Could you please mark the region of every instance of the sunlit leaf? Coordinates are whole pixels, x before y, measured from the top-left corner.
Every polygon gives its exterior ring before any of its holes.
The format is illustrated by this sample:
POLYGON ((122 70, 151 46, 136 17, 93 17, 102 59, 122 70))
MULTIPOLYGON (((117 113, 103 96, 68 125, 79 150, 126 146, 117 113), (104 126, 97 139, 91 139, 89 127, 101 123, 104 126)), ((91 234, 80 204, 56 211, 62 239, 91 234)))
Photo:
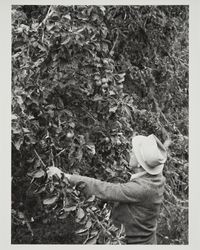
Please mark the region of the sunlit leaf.
POLYGON ((110 114, 111 112, 114 113, 115 113, 118 108, 118 106, 116 106, 109 108, 109 110, 110 114))
POLYGON ((82 234, 88 231, 88 228, 82 228, 80 229, 75 231, 76 234, 82 234))
POLYGON ((69 20, 71 20, 71 18, 70 14, 67 14, 62 17, 65 18, 69 20))
POLYGON ((59 219, 66 219, 69 215, 69 213, 66 213, 66 212, 58 216, 59 219))
POLYGON ((85 226, 88 230, 92 225, 92 224, 91 220, 88 220, 85 226))
POLYGON ((20 150, 20 148, 23 142, 23 139, 21 138, 13 144, 15 145, 15 146, 17 150, 20 150))
POLYGON ((68 212, 75 211, 76 210, 76 206, 72 206, 70 207, 66 207, 65 206, 64 211, 68 212))
POLYGON ((44 199, 43 202, 44 205, 51 205, 55 203, 57 201, 58 197, 56 196, 52 196, 54 197, 44 199))
POLYGON ((14 114, 12 114, 11 118, 12 120, 16 120, 17 118, 18 117, 14 114))
POLYGON ((93 99, 95 101, 99 101, 103 100, 103 97, 98 95, 95 95, 93 99))
POLYGON ((75 123, 74 122, 70 122, 69 125, 71 128, 75 128, 75 123))
POLYGON ((89 149, 90 152, 93 156, 96 152, 95 149, 95 145, 93 144, 88 144, 86 145, 87 149, 89 149))
POLYGON ((30 133, 31 131, 30 130, 26 128, 22 128, 24 133, 30 133))
POLYGON ((83 218, 85 215, 85 213, 83 209, 81 208, 80 207, 77 211, 77 214, 76 215, 78 219, 83 219, 83 218))
POLYGON ((45 172, 43 169, 38 169, 40 170, 37 170, 31 173, 28 173, 28 177, 29 176, 33 178, 40 178, 44 176, 45 176, 46 173, 45 172))

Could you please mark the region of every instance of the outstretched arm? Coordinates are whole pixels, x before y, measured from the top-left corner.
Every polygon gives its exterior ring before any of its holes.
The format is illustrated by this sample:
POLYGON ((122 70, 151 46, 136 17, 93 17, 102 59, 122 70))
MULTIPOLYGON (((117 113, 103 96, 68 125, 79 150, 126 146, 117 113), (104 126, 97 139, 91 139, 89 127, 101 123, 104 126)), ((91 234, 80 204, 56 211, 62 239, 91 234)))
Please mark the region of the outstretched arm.
MULTIPOLYGON (((134 181, 122 184, 118 183, 118 184, 102 181, 92 178, 84 176, 76 175, 72 175, 64 173, 65 177, 68 179, 71 184, 75 185, 81 182, 85 184, 85 188, 83 190, 87 197, 88 196, 94 195, 99 198, 103 200, 111 201, 128 202, 140 202, 144 197, 146 193, 145 185, 141 184, 140 181, 134 181)), ((57 174, 60 178, 63 172, 60 170, 56 168, 50 168, 49 175, 57 174)))

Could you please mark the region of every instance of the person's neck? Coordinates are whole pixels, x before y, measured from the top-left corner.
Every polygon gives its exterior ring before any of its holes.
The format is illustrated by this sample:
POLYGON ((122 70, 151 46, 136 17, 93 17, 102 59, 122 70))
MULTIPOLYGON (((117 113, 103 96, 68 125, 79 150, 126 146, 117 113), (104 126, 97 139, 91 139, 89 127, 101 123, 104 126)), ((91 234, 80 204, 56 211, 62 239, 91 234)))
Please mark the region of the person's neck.
POLYGON ((145 171, 142 167, 138 167, 134 169, 134 172, 137 173, 144 172, 145 171))
POLYGON ((133 172, 135 173, 131 175, 130 180, 132 180, 140 177, 146 174, 147 173, 144 169, 140 167, 141 168, 137 168, 137 170, 136 169, 133 170, 136 170, 136 171, 133 172))

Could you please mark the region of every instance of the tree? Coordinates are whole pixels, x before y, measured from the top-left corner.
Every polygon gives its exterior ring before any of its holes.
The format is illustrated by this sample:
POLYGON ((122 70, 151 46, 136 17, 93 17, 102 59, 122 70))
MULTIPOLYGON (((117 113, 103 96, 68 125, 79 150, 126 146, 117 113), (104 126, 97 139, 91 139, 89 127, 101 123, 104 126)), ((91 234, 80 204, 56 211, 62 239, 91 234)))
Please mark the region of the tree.
POLYGON ((13 242, 49 242, 49 237, 38 238, 37 233, 37 224, 42 221, 40 228, 50 225, 59 226, 57 238, 52 239, 56 242, 71 243, 63 233, 63 225, 66 220, 74 222, 73 232, 74 242, 93 244, 97 241, 104 244, 122 244, 123 229, 117 230, 108 218, 111 204, 103 204, 93 197, 86 201, 81 192, 82 186, 73 189, 70 185, 64 186, 63 182, 56 179, 50 181, 46 180, 46 167, 56 166, 67 172, 85 175, 109 181, 125 181, 129 179, 127 156, 130 146, 130 139, 134 132, 146 135, 153 133, 163 140, 171 137, 170 155, 164 173, 167 179, 165 198, 161 213, 159 227, 160 244, 186 244, 188 228, 188 111, 188 6, 13 6, 12 11, 12 206, 13 242), (18 229, 29 231, 29 236, 16 239, 18 229))

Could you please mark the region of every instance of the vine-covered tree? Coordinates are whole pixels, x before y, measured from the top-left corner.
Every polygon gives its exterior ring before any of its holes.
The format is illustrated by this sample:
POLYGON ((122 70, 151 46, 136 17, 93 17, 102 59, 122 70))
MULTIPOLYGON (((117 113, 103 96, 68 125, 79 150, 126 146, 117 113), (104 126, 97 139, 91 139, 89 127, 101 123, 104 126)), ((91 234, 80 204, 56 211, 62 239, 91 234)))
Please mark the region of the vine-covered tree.
POLYGON ((188 51, 188 6, 51 6, 13 5, 12 10, 12 243, 48 243, 121 244, 123 240, 123 227, 119 230, 113 226, 109 218, 111 204, 101 202, 94 197, 86 200, 81 191, 82 185, 74 188, 55 178, 51 180, 46 178, 46 169, 50 166, 55 166, 69 173, 75 173, 113 182, 124 182, 130 178, 127 156, 130 148, 130 139, 134 132, 145 135, 153 133, 163 141, 170 137, 169 157, 163 173, 167 180, 164 200, 158 226, 159 244, 188 244, 188 238, 188 51))

